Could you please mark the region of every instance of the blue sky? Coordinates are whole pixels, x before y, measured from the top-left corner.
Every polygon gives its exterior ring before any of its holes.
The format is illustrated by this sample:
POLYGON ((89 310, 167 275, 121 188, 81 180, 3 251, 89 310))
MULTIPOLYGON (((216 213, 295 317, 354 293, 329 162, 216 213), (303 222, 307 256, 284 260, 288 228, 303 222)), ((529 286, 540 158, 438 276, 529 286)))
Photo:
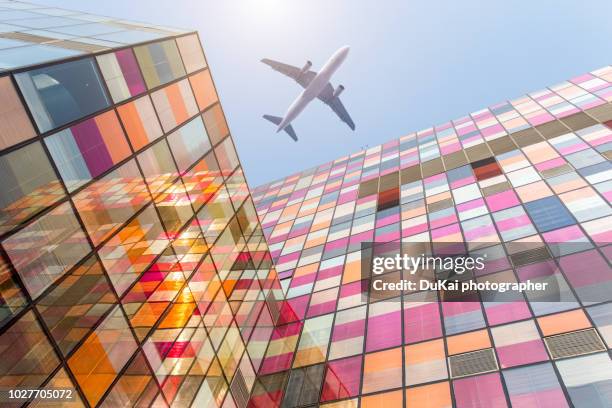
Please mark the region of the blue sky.
POLYGON ((269 0, 106 0, 102 1, 64 0, 32 0, 38 3, 166 25, 191 28, 199 32, 249 184, 255 186, 359 150, 365 145, 374 146, 402 135, 453 119, 501 101, 534 91, 610 63, 612 52, 612 4, 609 0, 582 2, 566 0, 492 1, 459 1, 269 0), (274 126, 260 117, 265 113, 281 116, 300 91, 300 86, 259 62, 264 56, 300 66, 310 59, 316 71, 341 45, 351 45, 351 53, 332 81, 334 85, 341 83, 346 87, 341 99, 357 124, 354 133, 318 100, 311 104, 293 124, 300 139, 296 144, 285 134, 275 134, 274 126))

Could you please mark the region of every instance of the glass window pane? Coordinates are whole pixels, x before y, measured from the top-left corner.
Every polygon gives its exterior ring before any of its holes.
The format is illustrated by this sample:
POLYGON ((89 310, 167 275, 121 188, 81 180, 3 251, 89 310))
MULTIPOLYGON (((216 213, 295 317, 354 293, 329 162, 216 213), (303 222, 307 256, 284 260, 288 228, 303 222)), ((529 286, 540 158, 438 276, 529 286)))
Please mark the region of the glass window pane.
POLYGON ((26 303, 26 299, 22 291, 15 281, 7 264, 2 257, 0 260, 0 329, 7 321, 24 307, 26 303))
MULTIPOLYGON (((21 46, 2 50, 2 60, 0 63, 0 69, 11 69, 31 65, 67 58, 78 55, 83 54, 81 51, 71 50, 55 46, 38 44, 32 45, 26 45, 31 43, 22 42, 25 46, 21 46)), ((24 27, 14 28, 21 31, 24 27)))
POLYGON ((153 207, 149 206, 126 226, 122 231, 110 239, 98 252, 101 260, 117 293, 121 296, 147 268, 153 261, 157 255, 161 254, 169 244, 168 239, 160 221, 153 207))
POLYGON ((131 30, 124 30, 106 34, 96 35, 95 38, 103 41, 115 43, 126 44, 135 44, 155 40, 164 37, 164 35, 160 33, 156 33, 151 31, 131 30))
POLYGON ((155 140, 163 134, 153 106, 148 94, 138 99, 117 107, 118 112, 132 146, 135 151, 139 150, 146 145, 155 140))
POLYGON ((73 271, 50 292, 40 299, 37 305, 40 314, 63 354, 67 355, 100 319, 117 301, 105 277, 102 267, 92 255, 88 260, 73 271))
POLYGON ((91 249, 69 203, 64 203, 47 214, 36 220, 26 227, 8 238, 2 244, 26 288, 34 299, 38 296, 67 270, 89 253, 91 249))
POLYGON ((442 339, 435 340, 411 345, 405 347, 405 385, 411 385, 420 384, 448 378, 444 346, 442 339))
POLYGON ((204 110, 214 103, 218 101, 218 97, 215 90, 209 70, 206 70, 193 75, 189 78, 198 106, 201 111, 204 110))
POLYGON ((120 307, 116 307, 76 351, 67 362, 82 390, 91 405, 95 406, 135 351, 137 346, 120 307))
POLYGON ((206 111, 202 116, 208 133, 210 137, 211 143, 214 145, 221 140, 221 139, 229 134, 229 129, 225 120, 222 109, 220 104, 216 104, 211 108, 206 111))
POLYGON ((23 94, 35 120, 41 132, 45 132, 103 109, 109 106, 109 101, 102 86, 101 79, 92 58, 87 58, 41 68, 17 74, 15 78, 23 94))
POLYGON ((513 406, 541 406, 544 401, 551 406, 562 408, 563 407, 569 407, 556 375, 550 363, 536 365, 518 368, 503 371, 503 375, 511 402, 513 406))
POLYGON ((182 37, 176 39, 181 56, 186 69, 187 73, 191 73, 202 68, 206 67, 206 61, 197 35, 195 34, 182 37))
POLYGON ((31 311, 19 319, 0 336, 0 354, 2 358, 0 362, 0 387, 13 389, 21 387, 35 388, 41 385, 58 365, 59 361, 49 341, 31 311))
POLYGON ((612 388, 612 365, 610 360, 610 356, 606 353, 600 353, 598 354, 584 356, 557 361, 556 364, 562 379, 566 387, 574 406, 583 407, 606 407, 612 405, 612 395, 610 391, 612 388))
POLYGON ((179 169, 182 173, 189 168, 194 162, 205 154, 210 148, 210 143, 201 119, 202 118, 198 117, 176 131, 169 135, 167 139, 179 169))
POLYGON ((64 191, 52 168, 40 143, 36 142, 0 157, 0 183, 2 190, 0 197, 0 233, 4 233, 36 213, 52 205, 64 196, 64 191))
POLYGON ((167 144, 163 139, 139 154, 137 158, 146 180, 152 195, 156 197, 159 193, 164 191, 169 188, 171 184, 179 175, 167 144))
POLYGON ((183 80, 169 85, 164 88, 154 92, 151 96, 163 128, 166 133, 173 129, 198 113, 198 109, 190 86, 188 80, 183 80))
POLYGON ((158 196, 155 200, 155 204, 167 233, 171 236, 177 236, 179 231, 194 215, 191 205, 183 184, 179 178, 168 190, 158 196))
POLYGON ((120 125, 115 112, 111 110, 90 119, 86 120, 46 138, 45 142, 65 184, 68 190, 72 191, 98 176, 127 157, 131 152, 120 125))
POLYGON ((222 184, 223 180, 219 170, 218 165, 213 152, 211 151, 194 166, 182 176, 186 188, 195 211, 199 211, 202 205, 210 199, 215 192, 219 189, 222 184))
POLYGON ((146 83, 149 89, 162 85, 179 78, 185 75, 185 70, 182 64, 178 49, 174 40, 167 40, 161 42, 135 47, 134 50, 146 83))
POLYGON ((221 171, 222 175, 225 177, 229 176, 239 164, 238 158, 231 139, 232 138, 228 137, 215 148, 215 153, 217 157, 221 171))
POLYGON ((402 386, 402 348, 395 348, 393 349, 366 354, 365 359, 363 379, 362 389, 362 393, 367 393, 394 388, 402 386))
POLYGON ((131 160, 100 179, 91 184, 74 196, 73 201, 86 229, 94 244, 97 245, 114 233, 118 228, 151 199, 144 182, 134 160, 131 160))
POLYGON ((463 378, 453 381, 453 385, 456 404, 460 407, 469 407, 484 406, 494 408, 498 408, 507 407, 506 400, 500 379, 499 373, 493 373, 485 375, 463 378))
POLYGON ((305 320, 302 332, 293 363, 293 367, 300 367, 325 361, 327 353, 333 320, 333 313, 315 318, 305 320))
POLYGON ((143 355, 139 353, 119 379, 101 405, 101 407, 109 408, 113 408, 121 406, 150 406, 159 390, 153 378, 143 355))
POLYGON ((132 49, 124 49, 116 52, 98 56, 97 59, 102 74, 105 80, 113 101, 117 103, 129 98, 140 94, 146 91, 145 85, 143 80, 132 49))
POLYGON ((9 76, 0 78, 0 150, 4 149, 20 142, 26 140, 35 136, 34 129, 26 112, 14 88, 9 76))

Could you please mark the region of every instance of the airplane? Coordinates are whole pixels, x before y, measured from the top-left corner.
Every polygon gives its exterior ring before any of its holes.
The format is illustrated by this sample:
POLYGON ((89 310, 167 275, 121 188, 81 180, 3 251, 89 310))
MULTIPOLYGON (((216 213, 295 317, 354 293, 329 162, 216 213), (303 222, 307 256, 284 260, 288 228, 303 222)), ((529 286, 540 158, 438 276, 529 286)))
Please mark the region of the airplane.
POLYGON ((310 70, 312 63, 309 61, 301 68, 275 61, 267 58, 260 61, 277 71, 293 79, 304 88, 298 97, 289 107, 284 117, 280 117, 269 115, 263 115, 263 118, 277 125, 277 133, 283 130, 297 143, 298 138, 291 124, 304 109, 313 99, 317 98, 329 106, 351 129, 355 131, 355 125, 339 98, 345 88, 342 84, 335 88, 328 81, 344 61, 349 53, 349 46, 344 46, 335 52, 325 64, 318 73, 310 70))

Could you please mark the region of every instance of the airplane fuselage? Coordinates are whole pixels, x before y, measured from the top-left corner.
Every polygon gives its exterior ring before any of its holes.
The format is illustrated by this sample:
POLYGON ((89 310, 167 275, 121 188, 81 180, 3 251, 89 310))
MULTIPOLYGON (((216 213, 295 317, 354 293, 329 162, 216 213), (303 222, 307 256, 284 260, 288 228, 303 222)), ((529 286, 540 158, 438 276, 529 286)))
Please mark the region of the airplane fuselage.
POLYGON ((323 89, 329 82, 331 78, 336 71, 342 64, 346 58, 350 48, 346 46, 336 51, 325 64, 308 85, 294 101, 290 106, 278 127, 276 132, 279 132, 291 123, 305 108, 308 104, 320 94, 323 89))

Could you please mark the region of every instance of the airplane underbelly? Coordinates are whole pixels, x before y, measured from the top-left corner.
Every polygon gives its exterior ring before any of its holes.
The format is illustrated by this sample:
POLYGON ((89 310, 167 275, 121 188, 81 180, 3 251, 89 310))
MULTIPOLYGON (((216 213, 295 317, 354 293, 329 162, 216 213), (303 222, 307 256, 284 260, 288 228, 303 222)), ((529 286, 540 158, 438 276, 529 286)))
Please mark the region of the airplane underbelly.
POLYGON ((283 121, 283 124, 289 124, 300 114, 311 101, 317 97, 328 83, 330 78, 334 71, 335 70, 330 69, 321 71, 304 90, 301 94, 290 107, 287 112, 283 121))
POLYGON ((331 70, 325 70, 320 72, 312 81, 304 91, 304 94, 313 99, 317 97, 329 82, 330 78, 334 71, 330 69, 331 70))
POLYGON ((283 121, 287 124, 294 120, 305 108, 308 104, 315 97, 309 97, 308 95, 302 94, 291 106, 288 110, 283 121))

